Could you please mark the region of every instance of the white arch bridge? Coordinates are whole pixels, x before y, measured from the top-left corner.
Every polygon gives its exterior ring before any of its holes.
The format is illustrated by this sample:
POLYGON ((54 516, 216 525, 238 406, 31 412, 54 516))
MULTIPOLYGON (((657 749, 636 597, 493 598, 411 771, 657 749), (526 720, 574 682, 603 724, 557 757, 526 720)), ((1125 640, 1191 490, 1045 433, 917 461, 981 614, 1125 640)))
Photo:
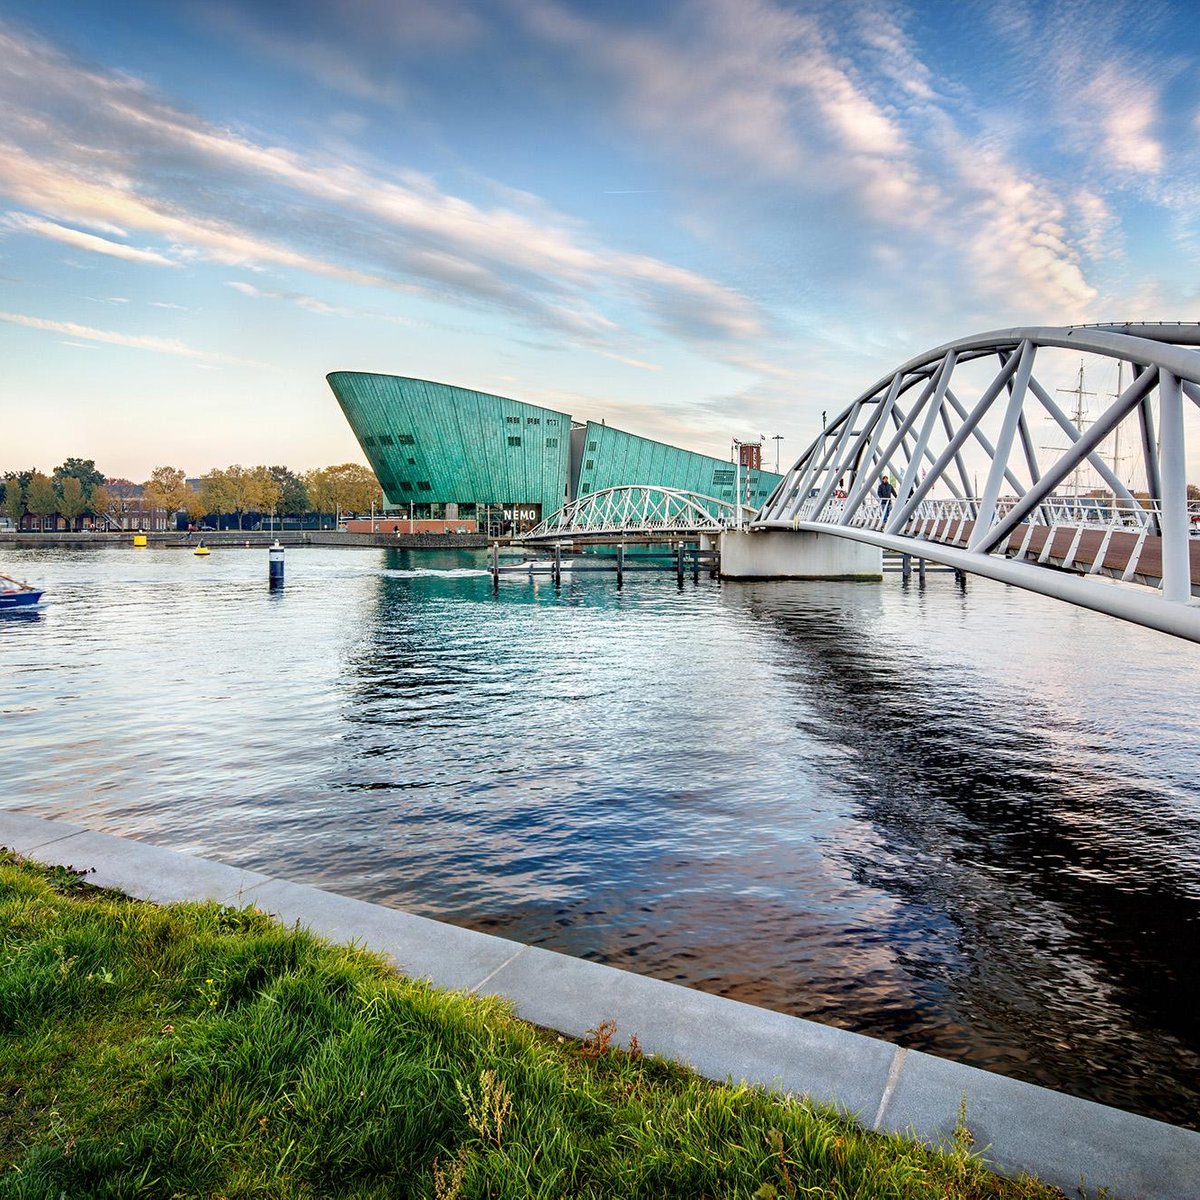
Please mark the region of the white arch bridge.
POLYGON ((762 536, 783 530, 825 534, 928 559, 1200 642, 1200 537, 1190 538, 1193 525, 1200 531, 1200 505, 1188 502, 1185 400, 1200 407, 1200 325, 1133 324, 1096 326, 1016 328, 964 338, 916 356, 860 395, 807 447, 750 524, 762 536), (1093 420, 1083 414, 1083 363, 1071 413, 1038 380, 1034 367, 1062 357, 1061 350, 1090 359, 1118 381, 1110 401, 1093 420), (1048 453, 1035 440, 1035 422, 1049 423, 1061 444, 1048 453), (890 476, 897 498, 879 497, 880 479, 890 476), (1095 485, 1079 483, 1084 472, 1095 476, 1095 485), (1125 480, 1141 480, 1136 495, 1125 480), (1114 446, 1124 435, 1126 455, 1114 446))
MULTIPOLYGON (((625 485, 588 493, 571 502, 516 539, 524 543, 552 542, 568 539, 591 540, 685 539, 718 534, 735 521, 736 509, 732 502, 688 491, 651 485, 625 485)), ((745 505, 742 511, 743 520, 748 520, 755 511, 745 505)))

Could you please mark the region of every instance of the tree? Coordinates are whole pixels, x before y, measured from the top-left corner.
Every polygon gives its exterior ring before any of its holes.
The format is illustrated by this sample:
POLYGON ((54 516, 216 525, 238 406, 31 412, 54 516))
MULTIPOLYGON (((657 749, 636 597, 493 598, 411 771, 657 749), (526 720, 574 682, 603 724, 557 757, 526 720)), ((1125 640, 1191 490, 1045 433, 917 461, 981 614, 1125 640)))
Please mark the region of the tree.
POLYGON ((105 488, 109 497, 108 512, 115 514, 119 526, 125 528, 126 520, 133 501, 138 495, 140 489, 133 481, 119 477, 110 477, 105 480, 105 488))
POLYGON ((73 477, 79 479, 84 497, 90 496, 93 489, 104 484, 105 477, 96 467, 94 461, 77 458, 69 458, 53 470, 53 479, 60 492, 65 479, 73 477))
POLYGON ((227 472, 214 468, 200 478, 200 489, 199 493, 205 513, 215 514, 219 528, 221 516, 236 510, 236 500, 227 472))
POLYGON ((383 494, 377 479, 370 469, 358 463, 345 463, 306 473, 304 481, 317 511, 339 513, 343 511, 364 512, 370 511, 373 505, 382 508, 383 494))
POLYGON ((233 508, 237 514, 239 532, 243 527, 244 513, 254 505, 254 484, 252 473, 239 464, 233 464, 224 472, 230 492, 233 508))
POLYGON ((117 498, 103 485, 95 485, 92 490, 88 503, 87 508, 97 519, 104 517, 113 510, 117 502, 117 498))
POLYGON ((260 465, 251 470, 251 483, 252 507, 260 513, 275 513, 278 509, 283 493, 282 487, 275 479, 270 468, 260 465))
POLYGON ((151 510, 162 508, 166 510, 169 523, 183 506, 188 488, 184 471, 177 468, 163 466, 155 468, 143 486, 144 497, 147 505, 151 510))
POLYGON ((183 509, 187 516, 190 523, 200 524, 208 512, 203 496, 198 490, 189 487, 187 495, 184 500, 183 509))
POLYGON ((26 505, 29 512, 39 518, 39 528, 45 530, 45 518, 58 512, 59 498, 49 477, 39 471, 34 471, 26 490, 26 505))
POLYGON ((3 504, 3 511, 14 525, 19 525, 27 510, 26 504, 25 489, 20 478, 16 473, 5 476, 5 492, 3 504))
POLYGON ((66 475, 62 477, 58 492, 57 511, 67 521, 68 531, 73 531, 77 520, 87 507, 88 501, 85 496, 82 482, 76 475, 66 475))
POLYGON ((276 465, 269 468, 270 475, 281 488, 281 497, 278 503, 279 512, 288 515, 299 515, 309 511, 310 503, 309 494, 302 478, 285 466, 276 465))
POLYGON ((1189 502, 1193 502, 1200 501, 1200 485, 1192 484, 1188 484, 1186 490, 1186 497, 1189 502))

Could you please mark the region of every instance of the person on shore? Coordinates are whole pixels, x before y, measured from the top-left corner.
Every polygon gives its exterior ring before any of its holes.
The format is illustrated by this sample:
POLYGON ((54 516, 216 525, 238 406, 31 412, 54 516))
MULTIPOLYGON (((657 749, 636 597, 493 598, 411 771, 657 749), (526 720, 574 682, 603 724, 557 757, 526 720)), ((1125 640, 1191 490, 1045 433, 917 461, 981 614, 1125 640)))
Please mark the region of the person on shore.
POLYGON ((877 491, 877 495, 880 501, 883 519, 885 523, 889 520, 893 502, 897 495, 896 489, 887 474, 881 476, 877 491))

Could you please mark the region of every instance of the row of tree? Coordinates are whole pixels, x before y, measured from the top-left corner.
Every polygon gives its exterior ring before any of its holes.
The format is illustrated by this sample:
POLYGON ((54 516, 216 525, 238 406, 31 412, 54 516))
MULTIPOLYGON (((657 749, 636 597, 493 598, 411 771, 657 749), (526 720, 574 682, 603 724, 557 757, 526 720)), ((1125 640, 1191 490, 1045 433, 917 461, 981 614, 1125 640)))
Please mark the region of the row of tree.
POLYGON ((383 509, 384 495, 372 470, 357 463, 344 463, 299 474, 284 466, 269 466, 215 468, 200 477, 194 487, 182 469, 168 466, 157 467, 143 483, 103 475, 92 460, 69 458, 49 476, 36 469, 5 473, 0 484, 0 510, 17 525, 27 513, 42 519, 60 517, 73 529, 85 514, 103 522, 107 516, 123 527, 131 514, 144 518, 161 509, 171 521, 180 512, 196 524, 208 517, 236 516, 241 529, 248 515, 300 516, 310 513, 366 512, 383 509))

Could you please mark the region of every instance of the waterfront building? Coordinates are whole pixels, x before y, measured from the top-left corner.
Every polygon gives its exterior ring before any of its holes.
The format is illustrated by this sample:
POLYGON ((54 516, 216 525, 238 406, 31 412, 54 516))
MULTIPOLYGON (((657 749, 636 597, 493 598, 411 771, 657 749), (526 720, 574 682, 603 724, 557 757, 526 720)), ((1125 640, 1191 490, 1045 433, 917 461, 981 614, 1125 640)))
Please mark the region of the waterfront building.
MULTIPOLYGON (((444 523, 444 528, 495 533, 528 529, 573 498, 617 485, 648 484, 678 488, 732 502, 738 473, 734 463, 645 438, 596 421, 575 421, 569 413, 495 395, 415 378, 340 371, 326 377, 392 508, 410 520, 444 523)), ((758 507, 782 477, 748 464, 740 472, 743 501, 758 507)))

